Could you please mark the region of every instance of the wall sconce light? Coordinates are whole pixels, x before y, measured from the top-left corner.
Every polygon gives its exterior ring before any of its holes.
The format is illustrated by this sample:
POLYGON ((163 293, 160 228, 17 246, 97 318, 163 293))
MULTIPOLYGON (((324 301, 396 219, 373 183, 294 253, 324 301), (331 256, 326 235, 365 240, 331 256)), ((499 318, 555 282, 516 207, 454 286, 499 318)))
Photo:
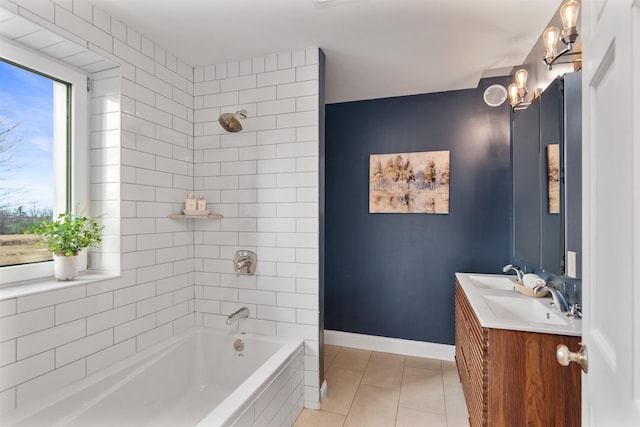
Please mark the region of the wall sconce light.
POLYGON ((545 52, 543 61, 551 71, 553 64, 557 59, 573 50, 573 45, 579 36, 576 27, 580 4, 575 0, 570 0, 561 7, 560 12, 563 24, 562 34, 557 27, 550 27, 545 30, 543 34, 543 39, 545 46, 545 52), (559 38, 567 47, 559 53, 557 51, 557 43, 559 38))
POLYGON ((515 72, 515 83, 513 83, 509 86, 508 90, 510 101, 513 111, 524 109, 531 104, 529 102, 525 102, 525 97, 528 92, 526 86, 528 74, 527 70, 521 69, 515 72))

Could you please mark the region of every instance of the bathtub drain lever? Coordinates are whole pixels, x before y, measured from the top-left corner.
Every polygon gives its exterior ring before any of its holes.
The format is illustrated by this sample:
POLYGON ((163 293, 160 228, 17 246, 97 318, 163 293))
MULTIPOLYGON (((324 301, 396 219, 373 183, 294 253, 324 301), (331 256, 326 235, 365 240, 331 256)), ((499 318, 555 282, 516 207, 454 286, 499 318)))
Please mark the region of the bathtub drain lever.
POLYGON ((244 342, 240 339, 236 339, 233 344, 234 349, 238 352, 242 352, 244 350, 245 346, 244 342))

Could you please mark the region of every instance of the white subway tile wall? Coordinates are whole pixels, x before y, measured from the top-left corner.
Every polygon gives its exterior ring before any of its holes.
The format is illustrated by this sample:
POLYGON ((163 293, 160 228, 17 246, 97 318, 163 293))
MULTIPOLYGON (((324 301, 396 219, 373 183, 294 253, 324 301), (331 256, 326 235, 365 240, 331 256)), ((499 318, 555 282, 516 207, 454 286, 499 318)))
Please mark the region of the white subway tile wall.
POLYGON ((76 56, 92 51, 107 59, 111 68, 92 73, 90 132, 89 140, 91 212, 105 225, 103 246, 91 255, 91 266, 96 269, 122 272, 118 278, 0 301, 0 412, 10 411, 169 337, 194 324, 193 231, 185 221, 168 220, 167 214, 178 211, 185 196, 193 187, 193 100, 192 69, 146 39, 83 0, 26 2, 6 0, 2 5, 47 29, 79 44, 76 56))
POLYGON ((118 278, 0 301, 0 414, 21 406, 197 324, 225 329, 226 315, 245 305, 252 311, 249 319, 241 319, 239 327, 245 331, 305 339, 303 398, 307 407, 319 405, 318 310, 318 109, 319 68, 317 48, 269 55, 194 69, 127 26, 83 0, 1 0, 0 6, 78 45, 78 49, 67 55, 96 54, 115 66, 91 74, 90 166, 91 209, 105 226, 103 246, 90 256, 92 268, 122 272, 118 278), (179 212, 187 192, 193 191, 206 197, 213 211, 224 215, 225 219, 200 221, 168 219, 168 214, 179 212), (237 248, 257 251, 259 261, 256 276, 236 278, 231 261, 237 248), (220 113, 247 109, 243 133, 226 134, 216 121, 220 113))
MULTIPOLYGON (((308 348, 317 348, 319 307, 318 288, 318 226, 318 206, 319 184, 317 170, 319 147, 319 69, 317 47, 303 51, 282 53, 245 61, 194 68, 194 149, 195 191, 215 200, 213 210, 226 216, 217 224, 196 222, 194 237, 196 322, 210 326, 223 327, 227 315, 243 306, 250 308, 250 319, 240 319, 240 330, 304 339, 308 348), (238 249, 248 249, 257 252, 258 262, 255 277, 236 277, 231 260, 238 249), (249 116, 242 121, 243 132, 227 134, 216 121, 221 113, 232 113, 245 108, 249 116)), ((310 407, 318 404, 318 354, 306 352, 304 365, 305 400, 310 407)))

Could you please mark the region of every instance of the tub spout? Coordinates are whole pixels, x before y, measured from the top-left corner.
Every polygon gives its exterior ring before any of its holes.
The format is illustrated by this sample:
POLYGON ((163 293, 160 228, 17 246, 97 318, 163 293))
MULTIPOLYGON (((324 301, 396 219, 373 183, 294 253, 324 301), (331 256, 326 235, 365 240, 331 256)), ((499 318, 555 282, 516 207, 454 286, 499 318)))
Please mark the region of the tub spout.
POLYGON ((237 319, 244 318, 248 318, 249 316, 249 311, 247 307, 243 307, 238 310, 227 317, 226 324, 227 325, 232 325, 237 319))

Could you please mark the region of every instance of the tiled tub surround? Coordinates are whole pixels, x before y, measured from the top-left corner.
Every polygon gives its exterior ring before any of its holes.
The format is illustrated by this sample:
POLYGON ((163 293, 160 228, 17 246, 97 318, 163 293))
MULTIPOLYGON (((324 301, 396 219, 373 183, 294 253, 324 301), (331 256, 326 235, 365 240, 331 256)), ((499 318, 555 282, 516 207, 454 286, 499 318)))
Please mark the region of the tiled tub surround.
POLYGON ((316 408, 319 400, 318 313, 318 48, 193 69, 159 46, 83 0, 52 1, 0 0, 0 8, 77 45, 78 51, 56 56, 66 62, 90 52, 115 65, 92 74, 90 137, 90 181, 92 212, 103 215, 106 237, 99 254, 91 258, 94 267, 122 272, 115 279, 75 284, 55 290, 0 299, 0 413, 28 403, 177 334, 196 324, 223 327, 225 316, 244 304, 250 308, 252 318, 239 321, 244 330, 305 340, 305 405, 316 408), (166 215, 180 211, 185 195, 194 189, 206 196, 215 212, 225 214, 224 220, 174 220, 166 215), (257 276, 235 279, 230 261, 237 248, 255 249, 259 258, 257 276), (216 123, 219 111, 234 111, 242 106, 250 111, 241 134, 222 134, 216 123))
POLYGON ((243 306, 249 307, 250 317, 239 321, 243 331, 305 339, 305 399, 307 406, 317 407, 319 382, 318 224, 319 50, 314 48, 194 69, 194 185, 196 194, 203 194, 216 212, 225 215, 220 221, 196 221, 194 225, 195 291, 196 322, 205 326, 224 327, 226 316, 243 306), (257 253, 257 269, 254 276, 236 276, 231 260, 238 249, 249 249, 257 253), (244 130, 239 133, 225 133, 217 121, 219 114, 246 109, 249 115, 242 123, 244 130))
POLYGON ((60 391, 37 407, 17 411, 4 419, 3 425, 12 426, 74 425, 81 426, 162 426, 193 425, 222 427, 232 425, 291 425, 302 409, 302 342, 258 335, 240 334, 218 330, 198 328, 190 330, 97 373, 60 391), (233 342, 240 338, 245 346, 243 351, 235 351, 233 342))

